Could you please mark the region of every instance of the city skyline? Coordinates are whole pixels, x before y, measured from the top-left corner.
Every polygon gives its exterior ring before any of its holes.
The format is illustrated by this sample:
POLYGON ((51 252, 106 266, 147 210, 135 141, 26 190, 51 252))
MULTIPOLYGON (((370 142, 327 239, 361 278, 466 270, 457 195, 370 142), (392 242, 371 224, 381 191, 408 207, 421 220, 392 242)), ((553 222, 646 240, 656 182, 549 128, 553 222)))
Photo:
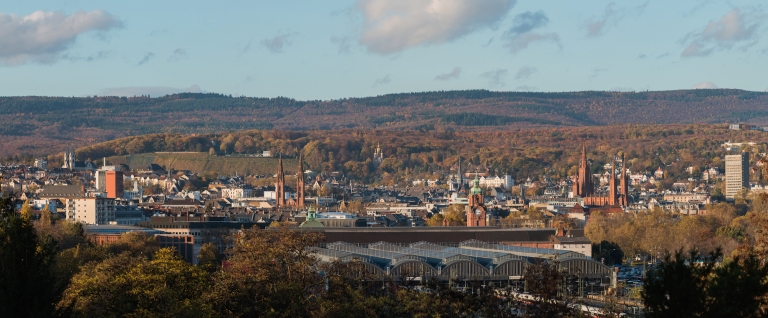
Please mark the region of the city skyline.
POLYGON ((265 97, 285 96, 303 100, 332 99, 418 91, 481 89, 504 91, 569 91, 592 90, 634 91, 703 88, 734 88, 765 92, 768 82, 753 70, 767 64, 768 44, 760 38, 767 28, 764 6, 748 1, 686 1, 669 4, 656 1, 611 2, 607 1, 541 3, 507 0, 467 1, 410 1, 352 0, 316 3, 292 2, 235 2, 224 5, 171 2, 106 3, 91 1, 67 1, 53 3, 34 1, 6 5, 0 12, 0 85, 1 96, 49 95, 62 96, 117 95, 123 96, 144 95, 158 96, 185 91, 265 97))

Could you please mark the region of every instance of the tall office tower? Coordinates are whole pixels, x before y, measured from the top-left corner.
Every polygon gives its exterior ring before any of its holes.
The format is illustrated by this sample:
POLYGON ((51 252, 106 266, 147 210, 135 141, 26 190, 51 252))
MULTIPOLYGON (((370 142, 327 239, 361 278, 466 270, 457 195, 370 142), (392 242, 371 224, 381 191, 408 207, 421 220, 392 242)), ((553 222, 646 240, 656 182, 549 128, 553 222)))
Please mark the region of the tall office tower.
POLYGON ((725 184, 725 195, 727 199, 733 199, 736 194, 744 188, 749 189, 749 153, 744 152, 736 155, 725 155, 725 162, 726 177, 725 184))

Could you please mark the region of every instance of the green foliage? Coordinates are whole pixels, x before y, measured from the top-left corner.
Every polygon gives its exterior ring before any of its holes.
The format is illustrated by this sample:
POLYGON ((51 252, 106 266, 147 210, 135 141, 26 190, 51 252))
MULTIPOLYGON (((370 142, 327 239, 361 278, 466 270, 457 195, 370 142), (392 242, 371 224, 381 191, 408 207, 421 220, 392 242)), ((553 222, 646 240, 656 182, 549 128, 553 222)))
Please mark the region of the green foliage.
POLYGON ((560 123, 556 121, 534 118, 518 117, 513 117, 502 115, 491 115, 480 113, 458 113, 454 114, 445 114, 439 117, 442 121, 456 124, 462 126, 503 126, 511 123, 520 122, 527 122, 541 124, 559 125, 560 123))
POLYGON ((15 204, 15 199, 11 197, 2 197, 0 201, 0 316, 7 317, 43 317, 53 315, 53 306, 56 296, 53 286, 55 281, 51 269, 54 259, 56 244, 54 240, 47 236, 39 237, 36 232, 29 218, 20 216, 14 208, 15 204))
POLYGON ((610 266, 615 265, 621 265, 623 261, 624 257, 624 253, 621 248, 617 243, 605 241, 601 241, 599 244, 592 244, 592 259, 599 261, 603 261, 606 265, 610 266))
POLYGON ((742 241, 745 237, 746 236, 743 229, 726 226, 727 227, 721 227, 717 229, 715 234, 719 236, 722 236, 730 238, 736 241, 742 241))
POLYGON ((216 270, 219 266, 221 260, 221 256, 217 248, 213 243, 207 242, 202 245, 200 250, 198 253, 198 266, 208 271, 212 271, 216 270))
POLYGON ((99 263, 90 263, 78 274, 74 277, 62 300, 58 305, 59 310, 71 312, 73 317, 212 317, 211 306, 199 298, 208 282, 206 272, 184 261, 175 250, 166 248, 156 251, 152 260, 142 257, 133 256, 129 253, 124 253, 99 263))
POLYGON ((645 279, 642 297, 647 310, 647 317, 765 317, 766 296, 768 292, 768 267, 753 255, 735 259, 718 264, 722 257, 719 250, 704 256, 693 250, 686 254, 679 250, 675 252, 674 259, 669 253, 664 257, 664 261, 655 269, 649 270, 645 279))

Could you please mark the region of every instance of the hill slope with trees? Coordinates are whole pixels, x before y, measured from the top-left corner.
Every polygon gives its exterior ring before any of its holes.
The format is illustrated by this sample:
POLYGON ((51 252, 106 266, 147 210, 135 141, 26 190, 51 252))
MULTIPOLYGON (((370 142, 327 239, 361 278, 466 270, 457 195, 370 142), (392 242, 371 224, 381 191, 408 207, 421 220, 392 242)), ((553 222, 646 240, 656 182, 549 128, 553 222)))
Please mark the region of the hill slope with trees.
POLYGON ((768 122, 768 93, 727 89, 649 92, 599 92, 595 91, 559 93, 495 92, 484 90, 452 91, 393 94, 362 98, 349 98, 325 101, 299 101, 288 98, 267 98, 235 97, 209 93, 182 93, 157 98, 137 97, 0 97, 0 141, 3 145, 0 155, 28 153, 37 154, 109 140, 125 136, 159 133, 203 134, 252 129, 311 130, 358 129, 412 129, 425 131, 443 128, 478 130, 503 130, 514 127, 598 126, 624 124, 668 124, 746 122, 759 124, 768 122))

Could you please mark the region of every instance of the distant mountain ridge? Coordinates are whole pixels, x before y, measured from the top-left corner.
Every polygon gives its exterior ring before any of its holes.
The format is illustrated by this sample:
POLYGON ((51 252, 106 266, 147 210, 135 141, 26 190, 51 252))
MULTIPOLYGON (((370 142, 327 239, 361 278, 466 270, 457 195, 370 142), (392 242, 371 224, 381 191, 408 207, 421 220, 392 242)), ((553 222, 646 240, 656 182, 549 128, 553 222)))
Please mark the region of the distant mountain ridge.
POLYGON ((182 93, 157 98, 139 97, 0 97, 0 140, 7 148, 3 153, 25 152, 36 153, 39 147, 63 148, 118 138, 122 136, 167 132, 190 133, 210 133, 250 129, 319 130, 351 128, 368 129, 409 129, 430 130, 440 126, 456 126, 462 129, 504 129, 508 127, 567 126, 595 126, 625 124, 665 124, 747 122, 759 124, 768 123, 768 93, 729 89, 688 90, 641 92, 609 92, 593 91, 550 93, 522 92, 496 92, 484 90, 449 91, 391 94, 372 97, 339 99, 326 101, 300 101, 284 97, 271 98, 235 97, 211 93, 182 93))

